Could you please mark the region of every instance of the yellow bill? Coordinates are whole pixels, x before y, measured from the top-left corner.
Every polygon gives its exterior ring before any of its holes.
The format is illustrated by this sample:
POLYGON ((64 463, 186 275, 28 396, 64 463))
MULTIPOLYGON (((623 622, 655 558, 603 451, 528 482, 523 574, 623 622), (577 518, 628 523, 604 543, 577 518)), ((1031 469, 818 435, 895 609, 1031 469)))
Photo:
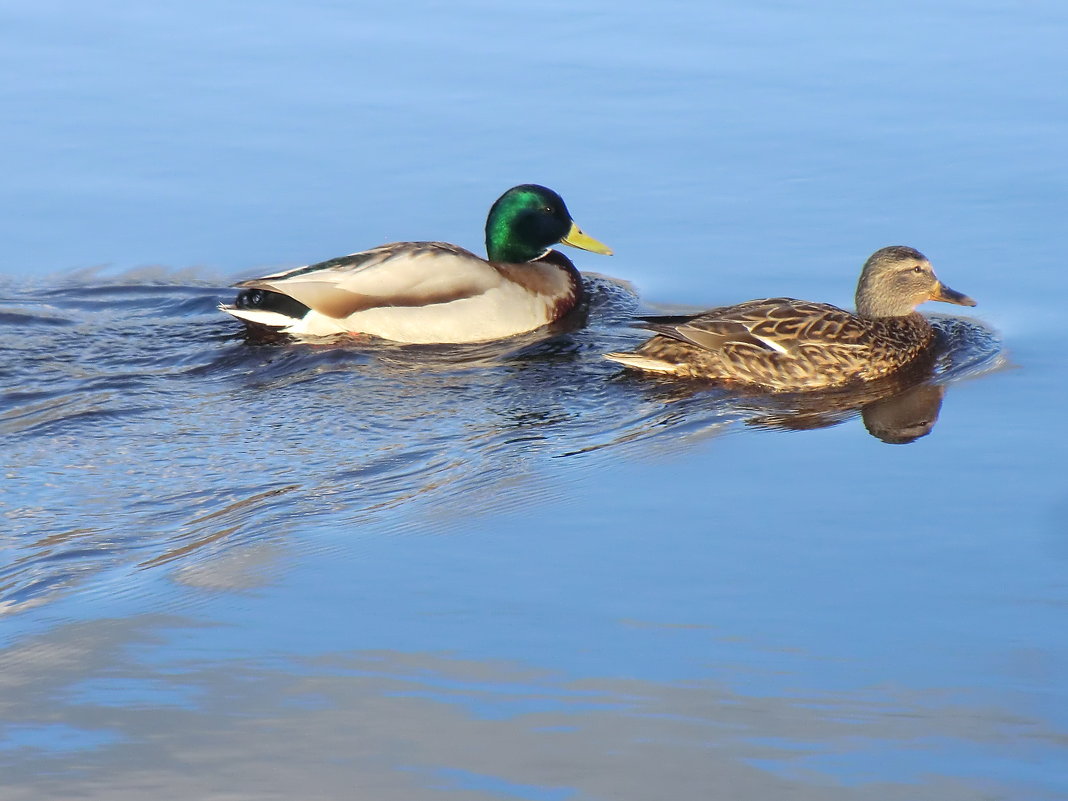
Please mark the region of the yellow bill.
POLYGON ((586 234, 573 222, 570 229, 560 243, 581 249, 604 255, 612 255, 613 251, 607 246, 586 234))

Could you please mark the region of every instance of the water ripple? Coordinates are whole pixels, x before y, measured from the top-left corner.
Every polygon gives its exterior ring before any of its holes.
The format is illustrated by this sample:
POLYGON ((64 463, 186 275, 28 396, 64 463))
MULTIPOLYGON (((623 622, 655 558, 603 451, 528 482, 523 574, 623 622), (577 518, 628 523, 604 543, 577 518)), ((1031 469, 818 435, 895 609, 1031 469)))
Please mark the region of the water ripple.
POLYGON ((588 480, 590 461, 603 454, 642 453, 749 427, 797 429, 833 425, 861 415, 870 433, 888 441, 908 441, 931 431, 949 382, 995 368, 1002 358, 997 337, 976 322, 938 317, 944 345, 918 393, 890 385, 829 398, 745 397, 695 382, 664 382, 624 373, 600 354, 633 346, 642 336, 626 324, 639 305, 631 289, 608 279, 590 276, 588 322, 502 342, 459 346, 372 346, 345 339, 315 344, 250 344, 214 306, 227 292, 186 279, 156 273, 144 281, 123 278, 109 284, 94 274, 58 285, 9 291, 0 306, 0 345, 9 356, 0 370, 0 430, 7 439, 4 499, 7 566, 0 571, 0 609, 27 608, 88 581, 102 593, 133 583, 132 574, 207 561, 228 548, 309 531, 345 531, 356 537, 382 523, 391 533, 419 530, 521 502, 520 485, 537 488, 547 458, 574 461, 574 480, 588 480))

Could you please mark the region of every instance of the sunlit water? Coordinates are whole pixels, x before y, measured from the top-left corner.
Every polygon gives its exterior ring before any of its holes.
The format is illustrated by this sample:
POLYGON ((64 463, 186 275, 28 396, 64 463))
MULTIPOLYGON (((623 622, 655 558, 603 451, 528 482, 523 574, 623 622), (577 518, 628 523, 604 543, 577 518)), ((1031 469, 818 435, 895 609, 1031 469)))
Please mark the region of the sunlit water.
POLYGON ((996 368, 1004 361, 996 338, 981 326, 958 319, 940 320, 944 336, 932 377, 915 388, 894 385, 844 393, 774 398, 729 393, 693 383, 650 382, 624 374, 601 355, 641 336, 626 324, 638 301, 624 285, 588 278, 588 325, 572 332, 463 347, 362 346, 342 339, 320 344, 246 344, 240 328, 214 309, 219 290, 194 284, 80 283, 6 299, 1 346, 18 357, 8 363, 0 423, 8 440, 7 488, 19 503, 8 508, 11 565, 3 574, 2 606, 11 610, 43 602, 60 589, 99 579, 98 572, 113 568, 131 580, 125 569, 202 559, 301 521, 331 528, 376 523, 402 530, 404 518, 463 516, 500 510, 524 502, 523 483, 553 460, 657 440, 646 447, 677 447, 679 438, 719 434, 744 425, 810 429, 861 416, 875 436, 894 441, 926 435, 937 419, 946 383, 955 378, 996 368))
POLYGON ((5 136, 0 300, 0 434, 4 450, 0 571, 0 799, 710 799, 1068 799, 1068 610, 1062 301, 1068 286, 1059 254, 1068 179, 1068 107, 1063 101, 1068 11, 1057 4, 737 5, 403 5, 361 10, 329 3, 144 6, 51 2, 3 11, 5 136), (557 330, 487 345, 435 348, 351 342, 255 344, 216 307, 231 280, 398 239, 446 239, 477 250, 484 211, 503 188, 529 180, 559 189, 583 228, 616 249, 612 259, 576 254, 591 293, 587 317, 557 330), (636 311, 700 307, 780 293, 847 305, 863 258, 888 243, 921 248, 948 284, 978 299, 977 309, 925 306, 941 332, 936 361, 917 384, 822 396, 763 396, 625 374, 601 354, 637 345, 636 311))

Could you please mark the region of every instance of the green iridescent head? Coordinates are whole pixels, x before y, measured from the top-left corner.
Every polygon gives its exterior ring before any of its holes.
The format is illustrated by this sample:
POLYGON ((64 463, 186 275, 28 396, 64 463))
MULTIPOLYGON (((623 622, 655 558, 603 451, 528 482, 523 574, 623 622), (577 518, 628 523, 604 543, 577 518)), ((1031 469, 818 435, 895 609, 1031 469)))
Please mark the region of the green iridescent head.
POLYGON ((508 189, 491 207, 486 224, 486 248, 490 262, 521 263, 533 260, 543 255, 554 245, 560 243, 602 254, 609 255, 613 252, 606 246, 583 233, 574 222, 562 198, 555 192, 543 186, 532 184, 525 184, 508 189))

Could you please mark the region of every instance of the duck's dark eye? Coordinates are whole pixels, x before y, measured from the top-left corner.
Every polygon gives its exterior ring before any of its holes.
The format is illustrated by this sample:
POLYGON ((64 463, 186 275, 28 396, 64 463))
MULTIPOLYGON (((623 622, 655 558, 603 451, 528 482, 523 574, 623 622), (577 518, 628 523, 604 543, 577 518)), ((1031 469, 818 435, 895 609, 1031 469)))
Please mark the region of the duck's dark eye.
POLYGON ((550 206, 547 206, 542 210, 551 215, 554 213, 554 209, 550 206))
POLYGON ((925 271, 923 267, 918 265, 913 268, 912 272, 919 274, 923 274, 925 271))

